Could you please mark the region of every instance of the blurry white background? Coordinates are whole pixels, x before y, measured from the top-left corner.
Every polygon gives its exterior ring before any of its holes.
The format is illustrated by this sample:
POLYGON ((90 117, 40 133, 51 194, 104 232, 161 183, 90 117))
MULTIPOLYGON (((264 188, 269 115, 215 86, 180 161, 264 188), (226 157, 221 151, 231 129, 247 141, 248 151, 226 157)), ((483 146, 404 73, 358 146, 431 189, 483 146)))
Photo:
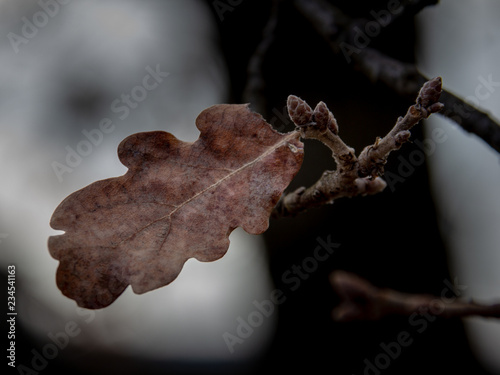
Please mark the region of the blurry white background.
MULTIPOLYGON (((433 128, 438 127, 444 130, 447 138, 429 157, 431 180, 443 235, 449 247, 450 272, 457 278, 459 284, 467 286, 463 296, 487 303, 500 302, 500 158, 498 153, 485 144, 482 140, 459 129, 455 123, 438 116, 431 116, 426 125, 428 136, 433 128)), ((452 92, 491 114, 494 119, 500 120, 500 25, 497 20, 500 15, 500 2, 488 0, 475 1, 457 0, 441 0, 438 5, 425 9, 419 16, 420 42, 419 69, 428 76, 442 75, 444 86, 452 92)), ((467 318, 465 322, 472 349, 480 361, 493 373, 500 373, 500 325, 497 319, 467 318)))
POLYGON ((2 0, 0 5, 0 159, 2 163, 0 197, 1 268, 15 263, 21 289, 17 295, 19 321, 40 340, 40 347, 49 342, 48 334, 64 331, 66 324, 74 320, 82 332, 70 340, 70 347, 134 358, 149 358, 160 361, 211 363, 239 363, 259 356, 269 341, 276 316, 270 316, 252 335, 252 339, 236 346, 231 354, 222 336, 225 331, 235 334, 238 316, 246 318, 255 308, 252 302, 269 298, 271 288, 261 239, 238 230, 231 235, 231 246, 226 256, 218 262, 202 264, 194 260, 188 261, 178 279, 168 286, 142 295, 134 295, 129 289, 112 305, 91 315, 77 309, 75 302, 63 296, 55 285, 55 274, 58 262, 50 257, 47 248, 47 238, 56 232, 49 227, 50 216, 57 205, 69 194, 97 180, 123 174, 126 169, 118 161, 116 149, 122 139, 136 132, 165 129, 184 141, 194 141, 199 135, 194 123, 197 113, 211 105, 225 102, 227 94, 225 68, 216 48, 216 35, 209 10, 200 1, 95 1, 41 2, 53 5, 45 10, 35 1, 2 0), (115 128, 70 172, 62 173, 62 183, 53 171, 53 162, 64 164, 69 147, 75 151, 78 143, 85 139, 81 130, 98 129, 102 118, 112 119, 115 128), (147 67, 170 74, 135 107, 129 106, 129 113, 113 111, 112 103, 142 83, 147 67))

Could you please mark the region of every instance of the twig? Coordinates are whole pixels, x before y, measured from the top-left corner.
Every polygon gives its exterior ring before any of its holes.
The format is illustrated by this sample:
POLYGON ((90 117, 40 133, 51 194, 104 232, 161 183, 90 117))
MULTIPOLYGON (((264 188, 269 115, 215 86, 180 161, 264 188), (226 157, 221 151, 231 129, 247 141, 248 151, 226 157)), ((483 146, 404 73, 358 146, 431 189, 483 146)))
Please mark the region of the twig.
POLYGON ((405 116, 399 118, 396 124, 390 132, 383 138, 378 140, 372 145, 365 148, 361 153, 359 157, 360 168, 359 173, 360 177, 370 176, 375 177, 383 174, 388 155, 392 151, 399 149, 410 137, 410 129, 423 119, 427 118, 433 113, 440 112, 443 108, 443 104, 438 102, 441 92, 442 83, 440 76, 425 83, 422 87, 420 91, 415 105, 410 106, 405 116))
MULTIPOLYGON (((374 83, 379 82, 390 88, 399 95, 409 98, 413 95, 421 84, 428 79, 420 73, 413 64, 404 63, 383 54, 376 50, 367 47, 354 58, 357 68, 367 76, 374 83)), ((442 90, 441 101, 447 109, 439 114, 452 120, 466 131, 477 135, 491 147, 500 153, 500 125, 486 113, 475 108, 448 91, 442 90)))
POLYGON ((474 315, 486 317, 500 318, 500 303, 491 305, 478 304, 474 302, 464 302, 454 298, 446 298, 425 294, 409 294, 390 289, 381 289, 374 286, 366 280, 356 275, 343 271, 335 271, 329 276, 332 286, 341 299, 340 303, 332 312, 333 319, 342 322, 361 320, 378 320, 384 317, 394 315, 409 316, 415 313, 429 313, 446 318, 470 316, 474 315))
MULTIPOLYGON (((357 47, 353 40, 355 26, 360 27, 364 21, 352 19, 334 6, 323 0, 295 0, 294 5, 314 27, 330 46, 335 53, 344 55, 347 63, 352 62, 354 68, 364 74, 374 83, 379 82, 390 88, 399 95, 406 97, 410 99, 414 97, 423 83, 429 79, 420 73, 414 64, 404 63, 368 46, 357 47)), ((477 135, 498 152, 500 152, 500 124, 486 113, 466 103, 461 99, 447 91, 443 89, 442 102, 447 109, 440 114, 454 121, 466 131, 477 135)), ((436 2, 423 0, 406 6, 402 13, 409 14, 414 14, 426 6, 436 2)))
POLYGON ((254 111, 264 114, 266 107, 264 91, 265 87, 265 81, 262 75, 264 59, 274 40, 275 36, 275 32, 278 20, 279 6, 281 0, 274 0, 270 16, 262 32, 262 39, 258 45, 254 53, 250 58, 247 69, 247 82, 242 95, 244 102, 250 103, 254 111))
POLYGON ((306 102, 295 96, 289 96, 287 105, 290 117, 301 133, 302 138, 319 140, 331 149, 337 168, 333 171, 325 171, 319 180, 313 185, 307 189, 303 187, 281 197, 273 212, 273 217, 288 216, 293 216, 306 209, 330 203, 341 197, 353 197, 359 195, 368 195, 377 193, 383 190, 387 184, 379 176, 383 175, 384 167, 389 153, 400 148, 402 144, 408 140, 410 136, 409 130, 421 120, 442 109, 442 104, 438 102, 441 91, 441 79, 437 77, 425 83, 420 91, 415 104, 410 107, 405 117, 400 117, 392 130, 382 139, 378 138, 374 144, 365 148, 357 158, 353 149, 346 145, 338 135, 339 130, 338 125, 333 115, 324 103, 320 102, 313 111, 306 102))

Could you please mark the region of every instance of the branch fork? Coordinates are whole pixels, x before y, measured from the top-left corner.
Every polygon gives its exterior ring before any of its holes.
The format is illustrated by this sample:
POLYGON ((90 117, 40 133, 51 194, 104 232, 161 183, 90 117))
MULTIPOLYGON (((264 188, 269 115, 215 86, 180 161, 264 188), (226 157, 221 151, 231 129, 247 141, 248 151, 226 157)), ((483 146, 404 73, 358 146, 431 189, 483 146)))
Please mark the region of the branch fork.
POLYGON ((289 115, 303 139, 317 139, 330 148, 337 167, 334 171, 325 171, 319 180, 309 188, 302 187, 282 197, 273 211, 273 216, 293 216, 308 208, 330 203, 339 198, 380 193, 386 186, 386 182, 381 178, 389 153, 398 149, 410 138, 410 129, 423 119, 427 118, 432 114, 442 110, 443 104, 438 102, 441 92, 442 82, 440 77, 436 77, 425 83, 421 89, 414 105, 410 106, 404 117, 399 117, 394 127, 385 137, 376 139, 375 143, 364 148, 360 155, 356 156, 354 149, 345 144, 339 135, 339 127, 335 118, 324 102, 318 103, 314 110, 303 100, 290 94, 287 103, 289 115))

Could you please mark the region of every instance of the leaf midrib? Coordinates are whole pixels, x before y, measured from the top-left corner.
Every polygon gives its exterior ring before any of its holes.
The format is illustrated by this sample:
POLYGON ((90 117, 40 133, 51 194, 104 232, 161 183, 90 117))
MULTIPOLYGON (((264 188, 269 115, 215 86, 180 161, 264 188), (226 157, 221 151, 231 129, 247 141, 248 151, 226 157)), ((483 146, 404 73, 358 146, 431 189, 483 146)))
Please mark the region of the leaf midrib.
MULTIPOLYGON (((293 131, 285 135, 279 142, 274 144, 256 158, 229 173, 214 183, 194 195, 174 208, 171 212, 151 222, 128 237, 117 243, 114 247, 118 246, 149 227, 155 223, 170 217, 182 208, 208 191, 215 188, 228 179, 263 159, 275 151, 282 146, 288 143, 288 141, 297 137, 297 131, 293 131)), ((166 240, 170 231, 169 227, 169 231, 165 234, 162 242, 160 245, 160 249, 166 240)))

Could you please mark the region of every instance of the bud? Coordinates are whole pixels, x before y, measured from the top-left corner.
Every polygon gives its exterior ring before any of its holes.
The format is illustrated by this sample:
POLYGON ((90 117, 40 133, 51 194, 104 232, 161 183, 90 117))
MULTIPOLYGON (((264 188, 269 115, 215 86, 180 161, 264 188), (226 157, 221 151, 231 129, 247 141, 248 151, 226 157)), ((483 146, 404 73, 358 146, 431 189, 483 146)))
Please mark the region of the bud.
POLYGON ((441 94, 442 86, 442 82, 441 77, 435 77, 425 83, 422 87, 420 91, 417 99, 417 103, 426 108, 435 103, 437 103, 441 94))
POLYGON ((406 130, 405 130, 398 132, 394 137, 395 143, 397 148, 401 147, 402 144, 408 141, 411 136, 411 135, 410 131, 406 130))
POLYGON ((427 109, 429 113, 429 115, 432 113, 436 113, 441 111, 444 107, 444 104, 438 102, 429 106, 427 109))
POLYGON ((297 126, 304 126, 312 121, 313 112, 310 106, 304 101, 298 97, 293 95, 288 96, 287 104, 288 112, 291 119, 297 126))
POLYGON ((333 115, 329 110, 324 102, 319 102, 314 110, 314 118, 317 124, 321 128, 327 128, 335 134, 338 134, 339 129, 336 121, 333 115))

